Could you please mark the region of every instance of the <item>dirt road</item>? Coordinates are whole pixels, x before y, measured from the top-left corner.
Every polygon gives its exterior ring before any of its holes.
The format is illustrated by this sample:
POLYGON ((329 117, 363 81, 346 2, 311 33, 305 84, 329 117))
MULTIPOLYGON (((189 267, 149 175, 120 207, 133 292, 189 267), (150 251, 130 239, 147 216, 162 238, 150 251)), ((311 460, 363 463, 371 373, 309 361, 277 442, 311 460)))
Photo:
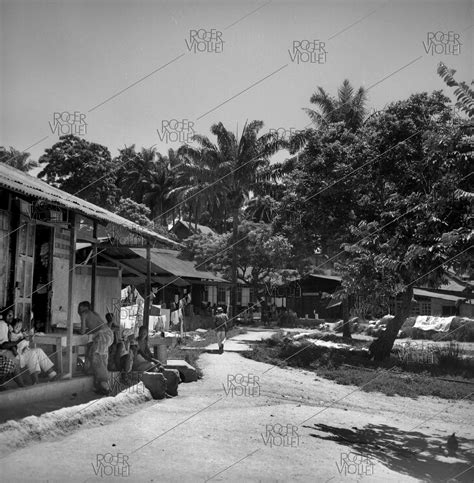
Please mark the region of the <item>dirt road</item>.
POLYGON ((466 471, 473 463, 472 450, 473 432, 471 423, 472 403, 465 401, 458 402, 422 397, 417 400, 362 392, 351 386, 342 386, 316 377, 313 373, 297 369, 282 369, 250 360, 235 352, 246 339, 257 339, 270 333, 250 332, 225 346, 233 352, 203 355, 199 361, 205 376, 199 382, 181 385, 179 397, 144 404, 134 413, 106 425, 81 430, 59 441, 42 442, 18 451, 0 460, 1 481, 100 481, 105 478, 119 482, 124 476, 136 482, 262 481, 340 482, 353 481, 445 481, 458 475, 456 481, 473 481, 474 470, 466 471), (456 457, 448 457, 440 447, 454 430, 461 444, 456 457))

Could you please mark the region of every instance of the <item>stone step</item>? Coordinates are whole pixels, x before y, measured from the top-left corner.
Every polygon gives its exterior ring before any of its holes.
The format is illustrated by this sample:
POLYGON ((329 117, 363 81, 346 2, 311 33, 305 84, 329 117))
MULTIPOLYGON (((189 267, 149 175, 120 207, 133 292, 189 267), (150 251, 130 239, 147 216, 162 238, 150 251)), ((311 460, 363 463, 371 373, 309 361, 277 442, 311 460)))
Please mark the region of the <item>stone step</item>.
POLYGON ((183 360, 168 360, 164 368, 171 369, 175 369, 179 371, 181 378, 183 382, 193 382, 198 380, 196 369, 187 362, 183 360))

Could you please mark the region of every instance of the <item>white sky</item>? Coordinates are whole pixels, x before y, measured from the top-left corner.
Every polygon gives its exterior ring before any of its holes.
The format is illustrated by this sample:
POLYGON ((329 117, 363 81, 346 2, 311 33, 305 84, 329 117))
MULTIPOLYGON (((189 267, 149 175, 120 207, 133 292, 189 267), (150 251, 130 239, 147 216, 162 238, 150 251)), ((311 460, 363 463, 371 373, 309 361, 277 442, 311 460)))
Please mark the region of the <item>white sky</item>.
POLYGON ((473 80, 472 64, 473 2, 464 0, 426 1, 257 1, 138 1, 128 0, 50 1, 0 0, 0 31, 1 64, 0 87, 0 144, 23 150, 42 140, 28 150, 35 160, 59 139, 49 126, 55 112, 78 111, 86 116, 87 130, 86 139, 106 145, 114 156, 118 148, 135 143, 138 147, 155 145, 162 152, 180 145, 160 142, 157 131, 165 119, 187 119, 194 122, 196 132, 207 135, 212 124, 221 120, 228 129, 241 129, 246 120, 263 120, 267 129, 304 127, 309 122, 301 107, 310 107, 309 98, 319 85, 333 94, 346 77, 355 86, 369 86, 389 77, 369 90, 370 108, 381 108, 389 102, 407 97, 412 93, 445 88, 435 69, 440 60, 457 70, 459 80, 473 80), (221 30, 224 43, 223 53, 189 53, 185 43, 191 29, 221 30), (292 63, 288 53, 294 40, 324 40, 327 53, 326 64, 292 63), (438 31, 459 33, 462 45, 460 55, 426 55, 422 44, 428 33, 438 31), (93 109, 123 89, 121 94, 93 109), (127 89, 131 84, 148 75, 146 79, 127 89), (180 57, 157 72, 152 72, 180 57), (245 89, 244 93, 228 100, 245 89))

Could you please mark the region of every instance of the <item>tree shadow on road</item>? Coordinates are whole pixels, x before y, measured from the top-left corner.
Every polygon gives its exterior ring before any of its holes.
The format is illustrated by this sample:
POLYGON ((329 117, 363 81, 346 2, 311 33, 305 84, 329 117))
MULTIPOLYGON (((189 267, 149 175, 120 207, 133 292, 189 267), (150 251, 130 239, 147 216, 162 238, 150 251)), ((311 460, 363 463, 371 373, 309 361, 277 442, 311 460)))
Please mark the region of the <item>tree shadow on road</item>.
MULTIPOLYGON (((302 426, 328 435, 326 436, 312 433, 311 436, 319 439, 330 440, 349 447, 351 452, 372 460, 377 460, 393 471, 420 479, 437 482, 474 482, 474 454, 472 450, 472 441, 456 435, 459 445, 456 457, 448 457, 446 449, 447 434, 429 437, 418 431, 405 432, 395 427, 384 425, 374 425, 370 424, 362 428, 353 427, 349 429, 321 424, 316 424, 312 426, 302 426)), ((372 474, 376 475, 376 464, 372 474)), ((334 459, 339 461, 339 456, 334 459)))

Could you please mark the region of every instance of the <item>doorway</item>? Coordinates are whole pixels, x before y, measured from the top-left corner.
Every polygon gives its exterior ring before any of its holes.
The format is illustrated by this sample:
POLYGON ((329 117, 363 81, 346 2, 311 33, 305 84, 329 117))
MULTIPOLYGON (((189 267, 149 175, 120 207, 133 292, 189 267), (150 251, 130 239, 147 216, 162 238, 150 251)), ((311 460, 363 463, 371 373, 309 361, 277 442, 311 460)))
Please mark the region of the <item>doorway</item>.
POLYGON ((36 332, 42 332, 46 333, 51 331, 51 313, 52 277, 52 258, 53 228, 42 224, 36 224, 34 268, 33 271, 33 286, 32 303, 33 325, 36 332))

